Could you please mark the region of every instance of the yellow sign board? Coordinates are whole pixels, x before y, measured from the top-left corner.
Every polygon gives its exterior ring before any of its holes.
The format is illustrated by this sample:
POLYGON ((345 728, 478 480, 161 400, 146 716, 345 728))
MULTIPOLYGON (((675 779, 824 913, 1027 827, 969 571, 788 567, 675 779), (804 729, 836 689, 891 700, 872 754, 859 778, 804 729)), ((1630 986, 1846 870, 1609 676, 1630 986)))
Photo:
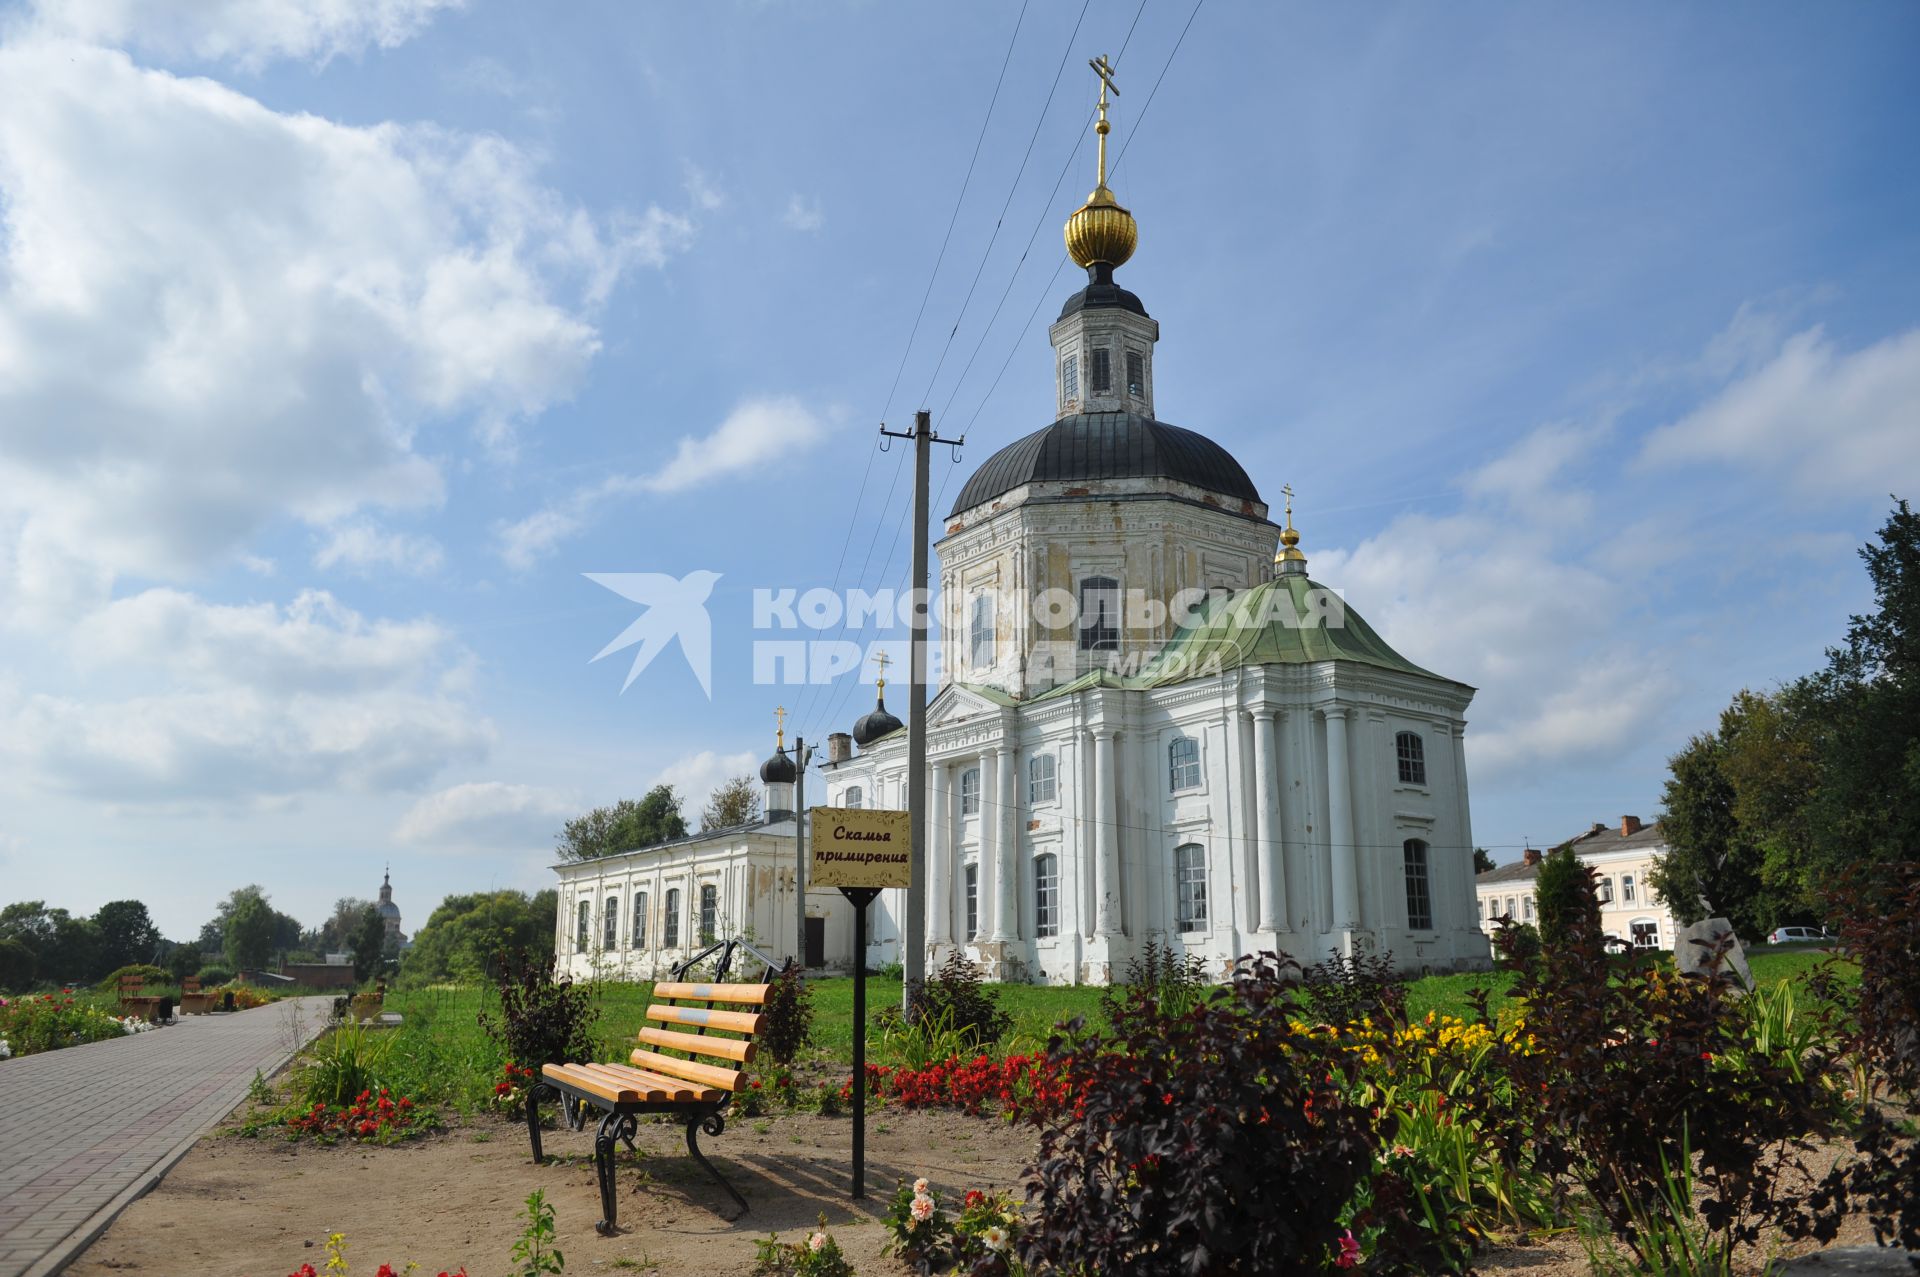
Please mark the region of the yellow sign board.
POLYGON ((910 817, 907 811, 876 809, 817 807, 811 809, 810 856, 807 887, 905 887, 910 885, 910 817))

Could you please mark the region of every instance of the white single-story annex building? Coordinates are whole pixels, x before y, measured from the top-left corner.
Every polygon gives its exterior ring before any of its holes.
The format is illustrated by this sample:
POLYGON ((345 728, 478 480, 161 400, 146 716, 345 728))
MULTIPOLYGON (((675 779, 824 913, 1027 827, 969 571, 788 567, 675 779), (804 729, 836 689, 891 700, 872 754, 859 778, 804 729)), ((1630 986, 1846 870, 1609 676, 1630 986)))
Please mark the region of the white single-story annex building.
MULTIPOLYGON (((1051 328, 1056 387, 1055 421, 997 451, 965 483, 938 544, 942 683, 928 708, 928 966, 960 948, 999 978, 1065 983, 1109 981, 1153 938, 1202 957, 1218 972, 1239 955, 1270 949, 1310 963, 1328 955, 1390 952, 1406 970, 1486 967, 1490 947, 1477 921, 1464 734, 1472 688, 1406 661, 1333 592, 1312 581, 1290 517, 1282 530, 1239 461, 1207 437, 1156 419, 1153 359, 1160 326, 1112 274, 1132 254, 1138 230, 1103 182, 1067 223, 1068 249, 1090 275, 1051 328)), ((775 822, 562 867, 559 952, 583 972, 597 952, 642 975, 684 955, 705 911, 791 952, 791 763, 779 753, 761 770, 775 822)), ((906 808, 907 732, 882 704, 835 738, 807 796, 826 805, 906 808)), ((837 896, 809 894, 824 931, 815 955, 836 966, 851 960, 850 919, 837 896)), ((869 964, 898 960, 905 891, 886 891, 875 904, 869 964)))

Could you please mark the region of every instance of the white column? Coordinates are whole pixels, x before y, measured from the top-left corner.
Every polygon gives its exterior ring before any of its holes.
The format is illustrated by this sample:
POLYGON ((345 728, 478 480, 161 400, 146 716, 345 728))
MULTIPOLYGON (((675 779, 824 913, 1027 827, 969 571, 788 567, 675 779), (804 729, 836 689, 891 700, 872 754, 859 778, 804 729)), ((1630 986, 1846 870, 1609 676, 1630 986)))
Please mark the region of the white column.
POLYGON ((1459 846, 1453 856, 1454 872, 1449 876, 1460 883, 1459 912, 1452 921, 1453 928, 1460 930, 1474 930, 1479 928, 1475 906, 1476 887, 1474 870, 1473 841, 1464 750, 1465 722, 1449 725, 1448 734, 1450 739, 1458 816, 1457 829, 1459 846))
POLYGON ((1358 905, 1355 836, 1351 797, 1347 740, 1347 709, 1335 707, 1324 710, 1327 732, 1327 769, 1329 793, 1329 833, 1333 911, 1332 928, 1335 932, 1352 929, 1358 926, 1358 905))
POLYGON ((980 797, 977 818, 979 843, 977 897, 980 918, 979 937, 990 941, 1001 940, 1002 925, 998 917, 998 892, 996 886, 1002 854, 1003 827, 998 817, 1000 797, 999 790, 998 747, 988 746, 982 749, 978 757, 980 797))
POLYGON ((1120 872, 1117 840, 1118 802, 1114 738, 1110 730, 1100 729, 1093 733, 1095 768, 1095 863, 1096 934, 1110 936, 1121 933, 1120 872))
POLYGON ((1275 772, 1276 753, 1275 712, 1270 709, 1261 709, 1254 712, 1255 834, 1259 857, 1259 931, 1276 932, 1284 929, 1286 910, 1283 867, 1278 830, 1279 818, 1275 772))
POLYGON ((930 764, 926 833, 928 845, 925 859, 929 877, 926 905, 930 929, 929 942, 933 944, 950 944, 952 940, 952 866, 948 795, 949 783, 949 765, 942 760, 930 764))
POLYGON ((994 940, 998 942, 1011 941, 1019 937, 1018 884, 1019 837, 1017 820, 1023 808, 1016 782, 1017 746, 1010 744, 999 750, 995 808, 992 815, 997 829, 996 843, 998 848, 995 867, 996 899, 994 940))

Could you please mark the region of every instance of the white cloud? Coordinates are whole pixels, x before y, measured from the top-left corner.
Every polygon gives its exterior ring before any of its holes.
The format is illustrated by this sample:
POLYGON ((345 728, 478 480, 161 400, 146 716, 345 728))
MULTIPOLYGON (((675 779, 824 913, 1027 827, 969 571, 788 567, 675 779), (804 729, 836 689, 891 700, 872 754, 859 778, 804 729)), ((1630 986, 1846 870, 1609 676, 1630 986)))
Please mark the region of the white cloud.
POLYGON ((76 632, 74 656, 86 676, 87 698, 51 692, 7 693, 0 702, 0 756, 53 789, 129 804, 203 801, 255 803, 309 793, 402 791, 419 787, 447 765, 482 758, 494 742, 494 728, 461 694, 466 655, 434 621, 370 621, 324 592, 306 591, 288 605, 212 605, 179 591, 155 589, 109 605, 76 632), (117 696, 112 689, 124 684, 155 689, 117 696))
POLYGON ((538 786, 497 781, 461 783, 423 796, 404 814, 394 830, 396 840, 414 845, 447 846, 524 847, 531 844, 550 843, 560 823, 581 811, 580 800, 566 793, 538 786))
POLYGON ((672 458, 652 473, 641 475, 613 475, 574 492, 556 503, 496 530, 501 556, 508 565, 523 571, 586 527, 604 506, 619 499, 648 493, 674 494, 720 479, 774 468, 795 449, 815 442, 825 433, 824 421, 791 396, 750 399, 741 404, 708 435, 681 437, 672 458))
POLYGON ((103 599, 117 576, 179 579, 241 558, 254 534, 289 517, 328 530, 370 510, 435 508, 445 497, 439 465, 416 449, 416 436, 444 421, 466 419, 501 454, 510 451, 516 426, 572 393, 600 345, 590 311, 627 269, 663 264, 695 234, 687 216, 658 208, 598 220, 542 187, 529 157, 503 141, 420 126, 346 127, 310 116, 284 116, 216 83, 138 68, 121 52, 31 37, 0 46, 0 422, 0 596, 10 617, 70 616, 103 599))
POLYGON ((649 784, 648 788, 662 783, 672 785, 682 800, 689 827, 697 827, 701 810, 714 790, 723 782, 750 773, 757 779, 757 769, 761 760, 750 752, 723 754, 710 750, 704 750, 678 760, 661 771, 649 784))
POLYGON ((439 569, 445 559, 442 547, 431 537, 384 530, 365 520, 356 520, 329 530, 326 542, 315 552, 314 565, 323 570, 340 567, 364 571, 376 567, 385 567, 411 575, 427 575, 439 569))
POLYGON ((336 56, 357 54, 371 47, 394 48, 420 32, 440 10, 464 7, 464 0, 191 0, 185 3, 154 3, 150 0, 38 0, 32 24, 44 33, 95 43, 140 49, 165 58, 187 57, 230 62, 250 71, 278 58, 326 62, 336 56))
MULTIPOLYGON (((1641 460, 1649 468, 1708 460, 1792 474, 1797 480, 1831 492, 1884 498, 1891 483, 1920 472, 1920 329, 1912 329, 1851 353, 1842 353, 1817 326, 1789 337, 1771 358, 1748 371, 1699 408, 1649 436, 1641 460)), ((1738 340, 1744 362, 1752 362, 1753 322, 1738 323, 1717 346, 1738 340)))
POLYGON ((824 226, 825 218, 823 209, 818 199, 803 196, 797 193, 790 196, 783 218, 786 225, 795 230, 805 232, 817 231, 824 226))

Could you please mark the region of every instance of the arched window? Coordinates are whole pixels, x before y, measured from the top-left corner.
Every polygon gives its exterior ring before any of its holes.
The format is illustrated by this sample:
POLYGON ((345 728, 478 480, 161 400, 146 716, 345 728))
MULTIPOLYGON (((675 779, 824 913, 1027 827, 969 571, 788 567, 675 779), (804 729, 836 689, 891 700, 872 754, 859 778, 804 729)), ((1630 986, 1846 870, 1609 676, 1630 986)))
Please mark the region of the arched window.
POLYGON ((1037 937, 1051 937, 1058 934, 1060 919, 1060 904, 1058 858, 1054 853, 1045 853, 1034 858, 1035 892, 1035 933, 1037 937))
POLYGON ((710 884, 703 884, 700 888, 700 939, 702 944, 710 944, 716 939, 717 923, 717 886, 710 884))
POLYGON ((678 947, 680 930, 680 892, 678 888, 668 889, 666 896, 666 908, 663 922, 665 946, 669 948, 678 947))
POLYGON ((1169 777, 1170 789, 1177 791, 1197 788, 1202 784, 1198 741, 1194 737, 1178 736, 1169 744, 1169 777))
POLYGON ((1174 853, 1178 928, 1182 933, 1204 931, 1208 929, 1205 849, 1200 844, 1186 844, 1176 848, 1174 853))
POLYGON ((631 943, 633 948, 645 949, 647 941, 647 909, 648 897, 645 891, 635 892, 631 924, 631 943))
POLYGON ((1403 855, 1408 925, 1411 930, 1426 931, 1434 929, 1429 872, 1427 843, 1418 839, 1408 839, 1403 844, 1403 855))
POLYGON ((583 898, 579 903, 576 936, 576 952, 585 952, 589 949, 591 922, 591 901, 583 898))
POLYGON ((981 792, 981 773, 977 767, 962 772, 960 787, 961 803, 961 811, 963 815, 977 814, 980 810, 981 792))
POLYGON ((993 666, 995 657, 995 634, 994 601, 991 593, 983 591, 974 595, 971 601, 969 632, 969 665, 979 670, 993 666))
POLYGON ((1427 783, 1424 756, 1424 743, 1419 734, 1404 730, 1396 735, 1396 748, 1399 782, 1403 784, 1423 785, 1427 783))
POLYGON ((619 896, 609 895, 605 903, 605 916, 603 920, 603 947, 608 950, 616 950, 619 946, 619 934, 618 923, 620 907, 619 896))
POLYGON ((842 806, 859 810, 863 805, 864 798, 862 786, 851 786, 844 793, 842 799, 842 806))
POLYGON ((1056 758, 1049 752, 1030 756, 1028 767, 1029 803, 1053 802, 1057 796, 1056 758))
POLYGON ((965 867, 965 907, 966 937, 970 940, 977 938, 979 931, 978 865, 970 864, 965 867))
POLYGON ((1521 898, 1523 921, 1532 921, 1534 917, 1534 898, 1531 894, 1521 898))
POLYGON ((1622 903, 1634 903, 1636 899, 1636 892, 1634 875, 1629 873, 1621 876, 1621 897, 1622 903))
POLYGON ((1081 579, 1079 598, 1080 611, 1078 644, 1081 651, 1115 651, 1119 649, 1120 629, 1120 588, 1117 579, 1104 576, 1091 576, 1081 579))

